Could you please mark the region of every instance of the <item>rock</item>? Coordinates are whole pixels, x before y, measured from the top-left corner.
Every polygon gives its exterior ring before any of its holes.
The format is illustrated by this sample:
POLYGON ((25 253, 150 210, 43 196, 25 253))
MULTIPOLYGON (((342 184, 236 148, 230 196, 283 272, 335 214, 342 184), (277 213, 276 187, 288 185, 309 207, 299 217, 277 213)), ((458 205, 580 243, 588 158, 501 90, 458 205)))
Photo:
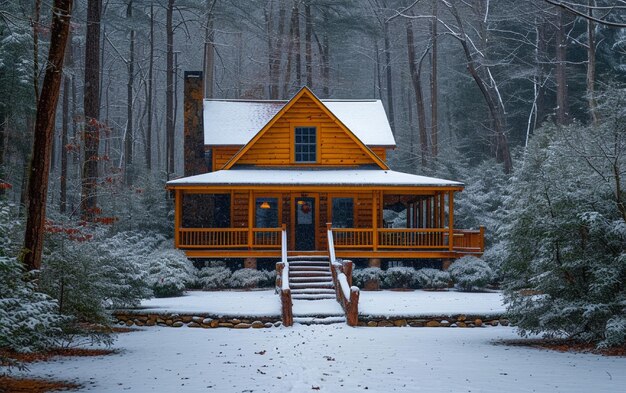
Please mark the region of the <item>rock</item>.
POLYGON ((156 322, 159 323, 165 323, 165 319, 164 321, 163 319, 159 317, 159 318, 156 319, 156 322))
POLYGON ((367 326, 370 327, 377 327, 378 325, 379 324, 375 321, 369 321, 368 323, 367 321, 367 326))
POLYGON ((156 325, 156 321, 154 320, 148 320, 148 323, 147 321, 146 326, 154 326, 156 325))
POLYGON ((474 321, 474 325, 478 327, 481 327, 483 325, 483 321, 481 319, 477 319, 474 321))
POLYGON ((136 320, 138 321, 135 321, 135 325, 138 326, 143 326, 146 324, 140 320, 136 320))
POLYGON ((201 325, 195 322, 191 322, 187 324, 188 327, 193 328, 197 328, 201 327, 201 325))
POLYGON ((456 323, 452 323, 449 327, 455 328, 458 327, 456 323))
POLYGON ((265 328, 272 328, 274 325, 270 322, 266 322, 264 325, 265 328))
POLYGON ((146 316, 138 316, 134 319, 137 321, 146 322, 148 319, 148 317, 146 316))
POLYGON ((231 323, 227 322, 222 322, 224 323, 218 323, 218 325, 216 326, 223 328, 231 328, 235 326, 231 323))
POLYGON ((506 319, 500 319, 499 322, 499 324, 503 326, 507 326, 509 325, 509 321, 506 319))
POLYGON ((175 322, 171 319, 167 319, 165 322, 166 325, 170 326, 175 322))
POLYGON ((177 321, 175 322, 171 325, 171 326, 176 328, 184 326, 184 323, 181 321, 177 321))
POLYGON ((394 325, 398 327, 402 327, 407 326, 407 320, 405 319, 394 320, 394 325))
POLYGON ((211 318, 204 318, 206 319, 202 319, 201 323, 204 324, 209 325, 214 320, 211 318))
POLYGON ((133 325, 133 321, 132 320, 128 320, 125 322, 126 326, 131 326, 133 325))
POLYGON ((210 323, 210 327, 213 328, 217 328, 219 325, 219 320, 212 320, 210 323))
POLYGON ((228 322, 233 323, 231 324, 236 325, 240 323, 242 323, 242 321, 238 319, 233 319, 228 322))
POLYGON ((424 327, 425 323, 419 320, 408 321, 409 326, 414 327, 424 327))
POLYGON ((253 321, 251 325, 252 328, 263 328, 264 326, 264 324, 260 321, 256 320, 258 321, 253 321))
POLYGON ((193 316, 192 319, 193 322, 198 323, 203 323, 204 318, 199 316, 193 316))
POLYGON ((435 320, 430 320, 432 321, 428 321, 426 324, 427 327, 439 327, 441 326, 440 322, 435 320))
POLYGON ((467 324, 464 322, 459 322, 458 321, 457 326, 463 328, 467 327, 467 324))
POLYGON ((187 316, 181 316, 181 321, 184 323, 188 323, 192 321, 192 316, 185 315, 187 316))
POLYGON ((236 329, 247 329, 251 327, 251 325, 247 323, 242 323, 244 322, 237 324, 233 327, 236 329))
POLYGON ((446 320, 442 320, 440 323, 442 327, 448 327, 450 326, 450 322, 446 320))
POLYGON ((379 327, 393 327, 394 325, 393 323, 387 320, 381 320, 378 324, 379 327))
POLYGON ((495 327, 496 326, 500 325, 499 324, 499 321, 497 320, 493 320, 489 322, 490 325, 495 327))
POLYGON ((278 321, 273 324, 275 327, 278 327, 282 325, 282 322, 280 321, 278 321))
POLYGON ((461 321, 462 322, 466 320, 466 316, 464 315, 460 315, 457 317, 457 321, 461 321))

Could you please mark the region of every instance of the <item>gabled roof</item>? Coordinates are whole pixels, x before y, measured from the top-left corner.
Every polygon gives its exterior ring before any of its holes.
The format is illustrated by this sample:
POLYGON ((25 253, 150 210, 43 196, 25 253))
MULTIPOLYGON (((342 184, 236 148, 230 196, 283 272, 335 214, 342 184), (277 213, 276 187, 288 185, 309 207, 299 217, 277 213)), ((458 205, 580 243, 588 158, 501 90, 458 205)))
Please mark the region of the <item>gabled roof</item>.
MULTIPOLYGON (((269 122, 285 105, 289 101, 247 100, 216 100, 204 99, 204 145, 230 145, 241 146, 247 144, 265 124, 269 122)), ((324 99, 319 101, 331 112, 367 146, 379 146, 393 148, 396 144, 381 100, 342 100, 324 99)))
POLYGON ((309 169, 244 169, 222 170, 178 179, 167 182, 167 187, 172 188, 190 186, 269 186, 357 186, 365 187, 372 186, 403 187, 448 187, 461 190, 465 184, 459 182, 404 173, 390 170, 372 169, 327 169, 311 168, 309 169))
POLYGON ((310 89, 304 86, 301 90, 279 110, 248 143, 241 148, 238 153, 234 156, 224 165, 223 169, 229 169, 269 130, 283 115, 289 111, 292 106, 301 98, 305 96, 309 98, 339 126, 353 142, 363 150, 365 154, 371 158, 373 163, 382 169, 389 169, 386 163, 379 157, 365 144, 335 115, 314 95, 310 89))

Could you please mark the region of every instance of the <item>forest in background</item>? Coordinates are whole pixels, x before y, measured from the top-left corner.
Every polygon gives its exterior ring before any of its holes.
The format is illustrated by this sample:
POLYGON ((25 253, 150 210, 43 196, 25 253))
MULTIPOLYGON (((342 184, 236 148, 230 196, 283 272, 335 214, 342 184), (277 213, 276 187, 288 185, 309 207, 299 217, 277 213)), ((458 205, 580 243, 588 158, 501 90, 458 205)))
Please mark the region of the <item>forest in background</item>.
MULTIPOLYGON (((392 169, 464 181, 468 185, 457 201, 457 225, 467 227, 487 226, 487 250, 483 258, 493 273, 489 279, 503 288, 515 323, 527 332, 569 335, 604 345, 618 345, 626 341, 626 194, 621 181, 626 174, 626 122, 624 90, 626 71, 626 1, 393 0, 176 0, 76 1, 72 8, 65 53, 55 55, 64 65, 60 79, 58 104, 44 98, 51 92, 43 88, 56 41, 51 5, 72 3, 67 0, 0 1, 0 268, 6 279, 19 280, 19 256, 29 270, 42 270, 38 287, 26 280, 18 297, 9 284, 2 297, 15 300, 11 307, 40 302, 41 312, 58 316, 47 320, 52 327, 67 322, 57 315, 71 315, 73 320, 106 323, 108 307, 132 304, 160 289, 153 284, 163 277, 185 277, 185 256, 171 250, 171 203, 163 187, 166 180, 182 175, 182 81, 184 70, 204 70, 206 98, 288 99, 304 84, 321 98, 380 98, 385 106, 398 146, 388 160, 392 169), (53 113, 50 156, 35 149, 38 113, 53 113), (45 190, 26 181, 42 160, 51 167, 45 190), (43 249, 43 264, 31 263, 24 238, 43 249), (40 229, 28 222, 41 205, 47 206, 40 229), (542 293, 541 302, 523 293, 542 293), (40 298, 38 290, 55 300, 40 298)), ((169 284, 176 292, 185 287, 183 278, 169 284)))

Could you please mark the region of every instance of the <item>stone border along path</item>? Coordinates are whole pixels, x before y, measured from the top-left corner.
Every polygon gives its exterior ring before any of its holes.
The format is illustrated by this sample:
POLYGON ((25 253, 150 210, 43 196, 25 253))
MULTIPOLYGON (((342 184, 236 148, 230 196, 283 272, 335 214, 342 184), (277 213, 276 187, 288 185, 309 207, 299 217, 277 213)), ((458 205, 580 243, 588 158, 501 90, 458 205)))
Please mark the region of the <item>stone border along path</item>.
MULTIPOLYGON (((180 327, 186 326, 192 328, 233 328, 237 329, 256 328, 268 328, 277 327, 282 325, 280 317, 228 317, 205 314, 188 314, 166 313, 159 314, 122 311, 115 311, 113 315, 117 324, 127 326, 149 326, 180 327)), ((360 316, 358 326, 369 327, 432 327, 467 328, 491 326, 509 326, 509 321, 501 315, 467 315, 462 314, 453 316, 383 317, 360 316)))

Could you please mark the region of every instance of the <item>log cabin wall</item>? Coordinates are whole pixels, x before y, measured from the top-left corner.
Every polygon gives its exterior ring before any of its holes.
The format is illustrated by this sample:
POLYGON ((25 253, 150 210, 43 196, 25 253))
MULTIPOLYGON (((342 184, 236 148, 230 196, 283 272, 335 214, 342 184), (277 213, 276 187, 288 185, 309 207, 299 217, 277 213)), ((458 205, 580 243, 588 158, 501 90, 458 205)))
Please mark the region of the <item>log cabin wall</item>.
POLYGON ((213 171, 220 170, 243 146, 207 146, 204 148, 212 150, 212 165, 213 171))
POLYGON ((347 166, 370 164, 374 163, 371 157, 354 141, 310 98, 305 95, 299 98, 287 112, 258 140, 238 159, 237 164, 262 166, 311 166, 311 163, 294 163, 294 127, 301 126, 317 126, 317 140, 318 146, 317 157, 318 161, 312 165, 347 166))
POLYGON ((232 193, 231 202, 231 207, 232 227, 237 228, 247 228, 249 223, 248 219, 249 209, 249 193, 246 191, 236 191, 232 193))

